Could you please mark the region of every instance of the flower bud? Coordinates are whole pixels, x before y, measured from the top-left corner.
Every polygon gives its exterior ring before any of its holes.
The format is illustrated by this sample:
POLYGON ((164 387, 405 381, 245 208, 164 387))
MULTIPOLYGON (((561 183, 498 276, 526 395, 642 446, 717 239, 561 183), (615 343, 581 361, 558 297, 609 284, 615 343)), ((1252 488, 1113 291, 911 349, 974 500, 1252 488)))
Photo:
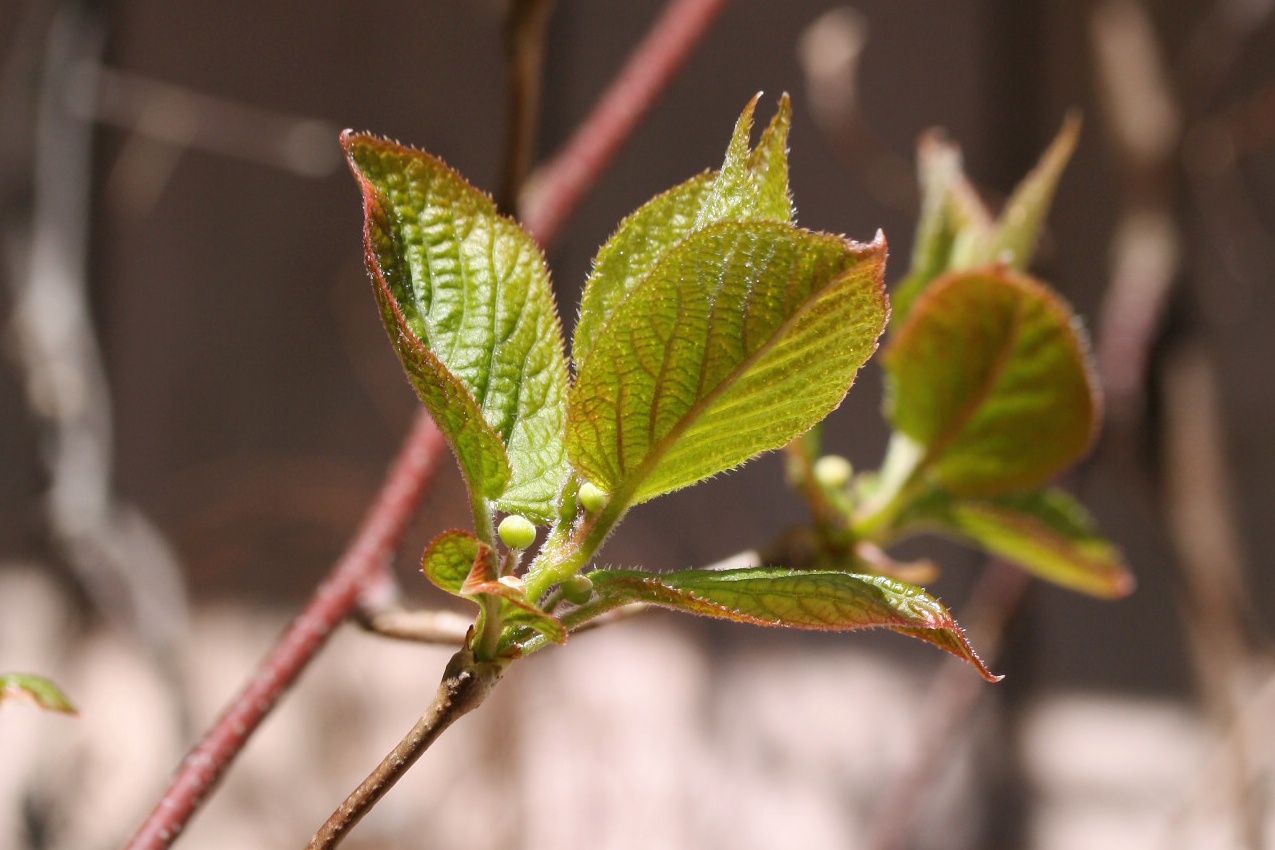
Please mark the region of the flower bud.
POLYGON ((849 461, 842 456, 829 454, 818 458, 813 467, 813 474, 817 482, 822 486, 830 490, 841 490, 849 483, 852 473, 852 467, 849 461))
POLYGON ((562 582, 561 587, 564 598, 570 602, 578 605, 586 603, 591 599, 593 590, 593 583, 587 576, 578 574, 569 577, 562 582))
POLYGON ((601 510, 605 505, 609 495, 592 483, 586 482, 579 489, 578 497, 580 502, 588 513, 595 513, 601 510))
POLYGON ((520 515, 510 514, 501 521, 498 527, 498 534, 505 545, 514 550, 522 550, 527 548, 535 541, 537 533, 536 526, 528 519, 520 515))

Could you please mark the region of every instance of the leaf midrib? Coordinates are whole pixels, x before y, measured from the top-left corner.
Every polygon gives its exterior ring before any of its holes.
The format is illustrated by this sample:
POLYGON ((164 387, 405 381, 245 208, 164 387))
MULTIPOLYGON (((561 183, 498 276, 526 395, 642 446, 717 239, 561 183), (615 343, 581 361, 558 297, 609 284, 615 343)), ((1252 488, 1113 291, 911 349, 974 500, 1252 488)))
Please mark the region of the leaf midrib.
POLYGON ((662 439, 652 446, 639 466, 626 477, 625 483, 617 490, 626 502, 651 473, 661 457, 683 434, 690 425, 714 399, 723 394, 740 376, 749 367, 774 347, 785 332, 817 301, 820 294, 837 285, 846 277, 854 272, 856 263, 852 262, 830 278, 823 287, 811 291, 800 307, 787 317, 758 349, 746 357, 711 390, 696 400, 662 439))
POLYGON ((961 407, 952 421, 951 427, 945 429, 931 441, 917 468, 924 469, 936 461, 961 434, 995 388, 1006 370, 1017 343, 1023 319, 1025 300, 1016 291, 1014 311, 1005 344, 998 352, 986 379, 972 396, 961 407))

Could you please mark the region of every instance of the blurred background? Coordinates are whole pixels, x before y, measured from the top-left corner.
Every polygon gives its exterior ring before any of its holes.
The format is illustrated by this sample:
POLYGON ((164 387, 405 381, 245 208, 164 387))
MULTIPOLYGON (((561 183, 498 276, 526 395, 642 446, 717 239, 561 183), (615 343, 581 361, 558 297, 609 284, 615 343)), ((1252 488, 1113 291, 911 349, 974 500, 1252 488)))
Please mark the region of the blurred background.
MULTIPOLYGON (((880 226, 891 243, 890 281, 905 270, 917 206, 912 150, 920 132, 938 125, 963 146, 969 175, 994 206, 1030 167, 1073 106, 1086 117, 1080 148, 1063 180, 1036 268, 1086 317, 1107 394, 1108 420, 1096 451, 1068 481, 1126 553, 1140 584, 1131 598, 1107 603, 1015 578, 1006 568, 935 540, 907 544, 945 566, 933 589, 989 650, 1002 637, 995 687, 922 645, 890 634, 828 636, 775 632, 655 614, 580 638, 515 667, 489 704, 449 733, 348 841, 359 848, 1246 848, 1275 848, 1275 671, 1269 645, 1275 557, 1275 285, 1275 3, 1270 0, 862 0, 852 8, 818 0, 735 0, 548 251, 564 323, 570 325, 593 250, 644 199, 720 161, 734 119, 753 92, 764 90, 762 121, 781 91, 793 94, 792 183, 800 224, 868 240, 880 226)), ((431 150, 489 192, 500 180, 504 128, 503 3, 247 2, 5 0, 0 22, 0 669, 45 672, 64 686, 81 711, 73 720, 5 703, 0 716, 0 848, 118 848, 150 809, 176 762, 246 678, 350 538, 417 406, 378 321, 361 260, 361 205, 335 144, 340 128, 369 129, 431 150)), ((179 847, 297 847, 414 721, 434 689, 448 651, 393 643, 345 628, 263 729, 179 847)), ((805 517, 774 456, 633 511, 606 552, 608 562, 664 568, 704 565, 763 544, 805 517)), ((540 156, 557 150, 598 97, 662 4, 557 0, 547 30, 540 156)), ((415 602, 445 605, 414 569, 432 534, 469 522, 460 480, 450 461, 432 487, 394 565, 415 602)), ((870 469, 884 452, 880 370, 871 362, 824 432, 829 447, 870 469)))

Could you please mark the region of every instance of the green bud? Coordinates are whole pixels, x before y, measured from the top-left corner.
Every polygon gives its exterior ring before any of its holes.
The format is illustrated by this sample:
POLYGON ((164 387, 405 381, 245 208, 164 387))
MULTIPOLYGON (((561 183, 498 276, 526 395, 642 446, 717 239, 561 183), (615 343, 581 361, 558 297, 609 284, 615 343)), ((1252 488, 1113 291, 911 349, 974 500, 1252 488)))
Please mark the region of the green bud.
POLYGON ((563 595, 568 601, 577 605, 586 603, 591 599, 593 590, 593 583, 587 576, 578 574, 569 577, 562 582, 561 587, 563 595))
POLYGON ((511 549, 520 550, 526 549, 535 541, 537 533, 536 526, 528 519, 520 515, 510 514, 501 521, 498 527, 498 533, 502 541, 511 549))
POLYGON ((608 496, 605 492, 592 483, 586 482, 579 489, 578 497, 580 502, 588 513, 595 513, 601 510, 606 504, 608 496))
POLYGON ((850 462, 844 457, 837 455, 826 455, 819 458, 813 466, 813 473, 816 480, 823 487, 832 490, 841 490, 849 483, 853 471, 850 462))

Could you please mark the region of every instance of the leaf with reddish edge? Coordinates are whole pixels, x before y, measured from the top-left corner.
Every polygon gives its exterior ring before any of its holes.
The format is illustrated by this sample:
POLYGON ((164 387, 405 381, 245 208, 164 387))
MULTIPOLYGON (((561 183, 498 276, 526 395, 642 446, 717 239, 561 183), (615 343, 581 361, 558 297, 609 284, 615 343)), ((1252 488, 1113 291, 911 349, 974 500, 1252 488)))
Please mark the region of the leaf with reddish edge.
POLYGON ((697 569, 660 573, 637 570, 596 570, 587 574, 593 583, 596 600, 562 617, 570 629, 605 612, 633 602, 643 602, 695 614, 746 623, 840 632, 882 627, 921 639, 969 662, 989 681, 999 680, 980 659, 947 609, 922 589, 881 576, 852 574, 846 572, 765 567, 716 571, 697 569))
POLYGON ((484 594, 502 599, 501 617, 506 624, 530 627, 555 643, 565 643, 567 630, 556 618, 544 612, 527 600, 525 590, 516 578, 497 578, 495 551, 467 531, 449 530, 435 537, 427 547, 422 560, 423 571, 434 584, 451 594, 477 602, 484 594))
POLYGON ((623 505, 635 504, 737 466, 763 451, 779 448, 821 420, 842 401, 861 365, 874 350, 888 311, 883 289, 884 239, 865 245, 771 221, 726 221, 703 228, 675 247, 625 300, 626 309, 613 315, 569 392, 566 444, 574 468, 623 505))
POLYGON ((0 674, 0 702, 18 699, 29 701, 46 710, 75 715, 77 710, 59 687, 47 678, 31 674, 15 673, 0 674))
POLYGON ((1101 535, 1095 522, 1082 505, 1064 491, 1054 488, 1044 489, 986 499, 958 498, 937 489, 914 501, 899 523, 901 533, 920 531, 953 536, 1013 562, 1037 577, 1058 585, 1103 598, 1121 598, 1134 590, 1134 579, 1119 549, 1101 535))
POLYGON ((567 375, 561 335, 544 259, 533 239, 513 221, 497 213, 492 200, 430 154, 375 137, 346 131, 341 138, 349 163, 364 192, 366 257, 385 326, 416 391, 450 441, 472 491, 495 502, 499 509, 542 520, 552 519, 554 497, 568 473, 562 442, 567 375))
POLYGON ((1089 447, 1099 424, 1101 401, 1086 341, 1069 306, 1051 289, 1029 277, 999 266, 949 274, 934 282, 918 300, 908 320, 892 337, 883 356, 887 377, 886 414, 896 429, 920 446, 918 467, 956 495, 987 497, 1034 489, 1080 457, 1089 447))
POLYGON ((465 595, 462 589, 467 578, 473 570, 476 563, 490 555, 491 548, 477 539, 474 535, 464 530, 452 529, 437 535, 427 546, 422 557, 422 570, 428 579, 442 590, 457 596, 465 595))

